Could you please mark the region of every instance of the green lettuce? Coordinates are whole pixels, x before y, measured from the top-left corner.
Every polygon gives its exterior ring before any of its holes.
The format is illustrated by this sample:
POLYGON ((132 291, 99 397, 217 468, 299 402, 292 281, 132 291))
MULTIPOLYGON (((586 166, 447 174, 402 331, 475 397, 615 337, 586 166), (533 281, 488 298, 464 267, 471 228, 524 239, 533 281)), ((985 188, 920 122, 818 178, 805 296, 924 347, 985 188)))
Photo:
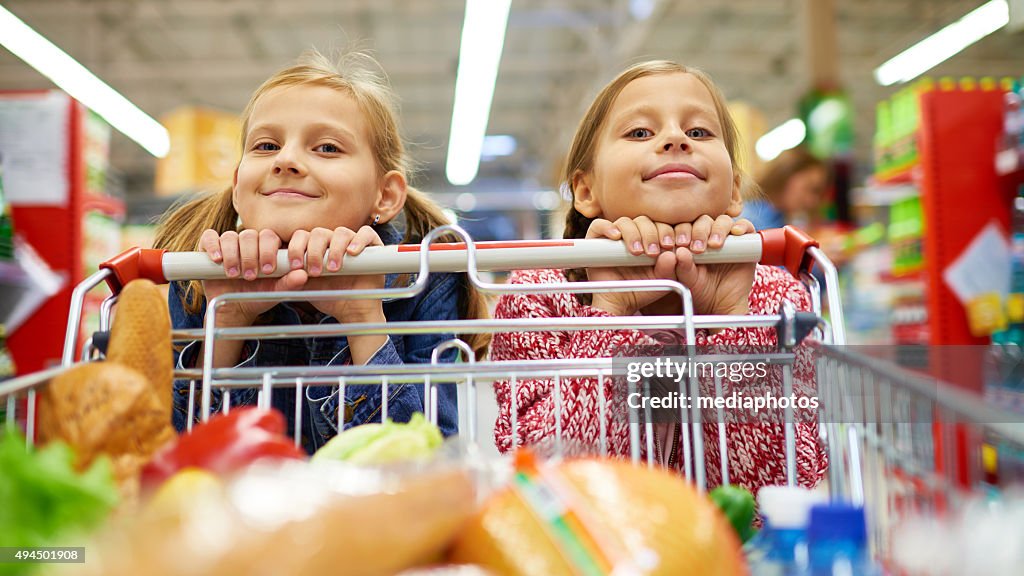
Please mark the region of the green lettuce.
MULTIPOLYGON (((78 537, 98 527, 118 503, 119 496, 109 460, 104 457, 98 458, 89 469, 81 474, 74 469, 74 453, 66 444, 55 442, 33 450, 27 449, 25 437, 13 430, 0 431, 0 547, 26 547, 82 545, 65 540, 78 537)), ((25 565, 0 563, 0 575, 23 573, 25 565)))
POLYGON ((312 461, 327 460, 338 460, 357 464, 370 465, 383 464, 400 461, 422 459, 430 456, 443 443, 443 437, 437 426, 431 423, 420 413, 415 413, 408 423, 396 423, 389 419, 380 424, 374 423, 354 427, 339 434, 318 450, 312 457, 312 461))

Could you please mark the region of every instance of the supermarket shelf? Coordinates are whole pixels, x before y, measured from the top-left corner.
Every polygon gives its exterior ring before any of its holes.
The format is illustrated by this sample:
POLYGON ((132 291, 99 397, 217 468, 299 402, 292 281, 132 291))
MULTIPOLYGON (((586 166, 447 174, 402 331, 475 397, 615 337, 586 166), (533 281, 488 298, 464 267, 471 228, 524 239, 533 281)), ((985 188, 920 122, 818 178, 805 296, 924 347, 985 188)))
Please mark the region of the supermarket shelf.
POLYGON ((123 200, 109 196, 89 193, 83 193, 83 211, 97 210, 111 216, 115 216, 119 217, 124 215, 126 208, 123 200))
POLYGON ((0 261, 0 281, 8 282, 17 281, 23 281, 26 277, 26 273, 24 269, 15 262, 9 261, 0 261))
POLYGON ((888 206, 908 198, 920 196, 920 189, 916 184, 908 183, 900 184, 876 184, 853 189, 853 205, 867 207, 888 206))
POLYGON ((1022 164, 1021 151, 1015 147, 1010 149, 1005 149, 997 151, 995 162, 998 175, 1006 175, 1021 169, 1022 164))
POLYGON ((916 270, 899 273, 894 273, 891 271, 882 271, 879 275, 879 281, 885 283, 897 283, 922 282, 926 280, 926 271, 923 267, 916 270))
POLYGON ((1000 178, 1004 180, 1019 181, 1024 181, 1024 149, 1020 148, 998 150, 995 159, 996 171, 1000 178))
POLYGON ((877 172, 871 179, 874 184, 881 185, 909 184, 918 181, 921 168, 919 163, 914 163, 908 165, 896 167, 882 172, 877 172))

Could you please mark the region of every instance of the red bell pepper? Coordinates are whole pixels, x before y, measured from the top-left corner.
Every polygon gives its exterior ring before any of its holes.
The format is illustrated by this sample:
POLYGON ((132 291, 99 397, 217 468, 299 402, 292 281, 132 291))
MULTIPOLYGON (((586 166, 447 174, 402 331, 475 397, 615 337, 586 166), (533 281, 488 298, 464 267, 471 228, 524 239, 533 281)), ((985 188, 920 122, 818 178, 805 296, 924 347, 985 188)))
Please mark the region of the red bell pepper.
POLYGON ((180 436, 177 441, 161 449, 142 470, 141 483, 144 488, 156 487, 182 469, 193 467, 203 469, 218 475, 228 474, 262 458, 305 459, 306 453, 285 436, 285 418, 278 410, 265 410, 254 407, 234 408, 228 415, 219 415, 193 428, 191 432, 180 436))

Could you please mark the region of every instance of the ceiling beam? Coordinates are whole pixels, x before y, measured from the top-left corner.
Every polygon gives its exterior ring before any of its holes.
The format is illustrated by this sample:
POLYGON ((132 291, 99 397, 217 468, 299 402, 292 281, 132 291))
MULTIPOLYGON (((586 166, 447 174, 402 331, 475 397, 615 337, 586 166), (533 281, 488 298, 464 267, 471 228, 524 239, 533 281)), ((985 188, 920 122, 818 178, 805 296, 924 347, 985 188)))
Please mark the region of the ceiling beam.
MULTIPOLYGON (((106 82, 124 84, 148 84, 169 80, 210 81, 219 83, 243 81, 262 80, 278 68, 287 64, 294 59, 277 60, 241 59, 179 59, 164 61, 146 62, 135 59, 120 59, 97 64, 94 71, 106 82)), ((437 78, 439 83, 454 82, 455 71, 449 58, 418 54, 378 53, 378 58, 392 80, 409 77, 422 78, 437 78)), ((501 71, 502 76, 521 76, 543 74, 559 75, 579 68, 584 61, 579 55, 564 54, 538 60, 531 55, 516 56, 510 55, 502 60, 501 71)), ((40 75, 18 59, 0 57, 0 77, 5 85, 27 83, 40 75)))
POLYGON ((840 85, 840 64, 838 42, 838 33, 835 0, 801 0, 800 11, 800 19, 803 28, 802 43, 806 77, 808 81, 808 88, 829 89, 838 89, 840 85))

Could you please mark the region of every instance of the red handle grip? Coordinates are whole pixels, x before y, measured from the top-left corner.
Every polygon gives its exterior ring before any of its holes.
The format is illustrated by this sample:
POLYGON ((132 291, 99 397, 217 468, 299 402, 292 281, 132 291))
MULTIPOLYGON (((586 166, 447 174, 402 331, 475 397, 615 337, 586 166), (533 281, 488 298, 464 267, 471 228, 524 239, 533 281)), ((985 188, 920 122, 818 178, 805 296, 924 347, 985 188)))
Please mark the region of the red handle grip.
POLYGON ((762 251, 761 264, 773 266, 783 266, 798 278, 801 272, 810 272, 813 262, 808 250, 812 247, 819 247, 818 242, 802 231, 792 226, 788 225, 782 228, 762 230, 758 232, 762 239, 762 251))
POLYGON ((113 274, 107 277, 106 281, 113 294, 118 294, 124 286, 131 281, 140 278, 148 279, 157 284, 165 284, 167 281, 164 276, 162 261, 165 250, 161 249, 146 249, 134 247, 100 264, 99 268, 110 270, 113 274))

